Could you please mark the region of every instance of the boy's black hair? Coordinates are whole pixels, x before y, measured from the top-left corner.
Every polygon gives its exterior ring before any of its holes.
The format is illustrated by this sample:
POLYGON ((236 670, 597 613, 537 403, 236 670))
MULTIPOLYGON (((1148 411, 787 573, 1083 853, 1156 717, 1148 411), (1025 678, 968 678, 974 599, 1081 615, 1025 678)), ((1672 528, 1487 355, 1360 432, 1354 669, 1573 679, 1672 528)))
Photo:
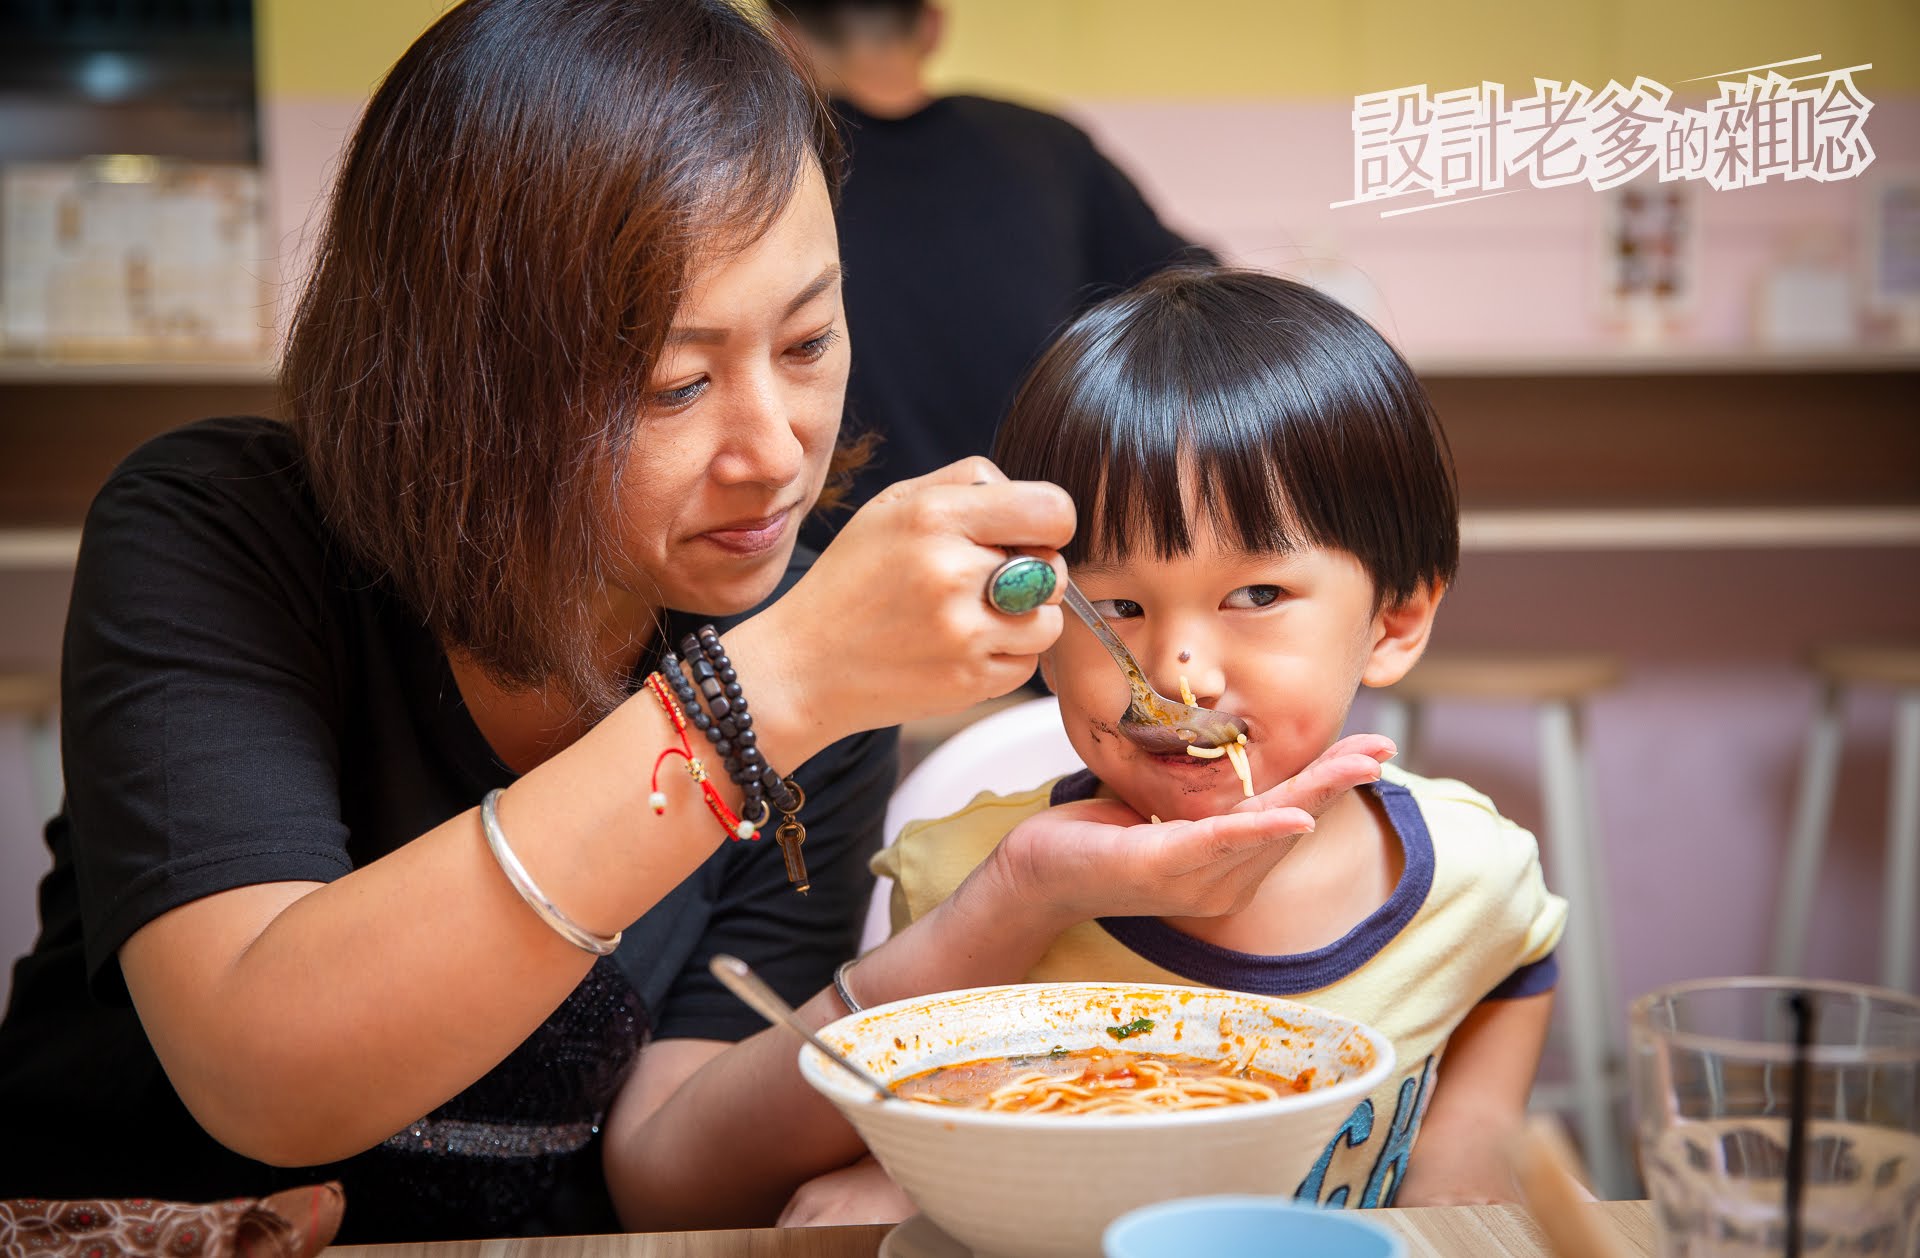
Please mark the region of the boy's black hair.
POLYGON ((847 19, 877 16, 893 20, 902 33, 911 29, 927 6, 927 0, 768 0, 768 7, 776 17, 800 26, 815 38, 831 43, 838 43, 844 38, 848 24, 847 19))
POLYGON ((1080 513, 1079 531, 1065 552, 1068 563, 1190 553, 1189 511, 1200 514, 1224 542, 1263 552, 1317 545, 1354 554, 1373 579, 1377 606, 1396 605, 1431 583, 1450 581, 1459 563, 1457 494, 1450 453, 1427 395, 1408 364, 1373 327, 1337 301, 1303 284, 1264 273, 1213 267, 1168 270, 1086 311, 1071 323, 1031 370, 998 434, 994 459, 1011 478, 1053 481, 1069 491, 1080 513))

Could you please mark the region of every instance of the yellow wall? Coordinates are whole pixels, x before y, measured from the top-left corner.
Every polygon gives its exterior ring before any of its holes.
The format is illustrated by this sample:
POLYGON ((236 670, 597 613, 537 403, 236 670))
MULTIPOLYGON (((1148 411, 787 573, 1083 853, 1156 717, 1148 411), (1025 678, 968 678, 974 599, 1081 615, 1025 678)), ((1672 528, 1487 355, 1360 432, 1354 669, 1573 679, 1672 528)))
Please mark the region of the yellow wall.
POLYGON ((1591 85, 1642 74, 1672 86, 1682 79, 1822 52, 1825 69, 1871 61, 1876 68, 1858 80, 1869 94, 1920 87, 1920 5, 1909 0, 1593 0, 1522 3, 1508 0, 1160 0, 951 0, 948 45, 935 70, 946 85, 976 85, 1023 97, 1128 98, 1336 97, 1420 83, 1439 88, 1494 81, 1520 87, 1536 77, 1579 78, 1591 85))
POLYGON ((447 0, 255 0, 256 43, 261 92, 270 95, 339 95, 365 97, 414 38, 452 5, 447 0))
MULTIPOLYGON (((1337 0, 946 0, 949 38, 933 69, 941 86, 983 89, 1024 99, 1334 97, 1424 82, 1438 88, 1492 80, 1519 87, 1536 76, 1581 78, 1589 84, 1641 74, 1666 82, 1810 54, 1825 54, 1824 68, 1872 61, 1876 67, 1858 80, 1870 96, 1920 89, 1920 3, 1910 0, 1337 0)), ((364 95, 412 38, 449 6, 446 0, 257 0, 263 88, 272 94, 364 95)))

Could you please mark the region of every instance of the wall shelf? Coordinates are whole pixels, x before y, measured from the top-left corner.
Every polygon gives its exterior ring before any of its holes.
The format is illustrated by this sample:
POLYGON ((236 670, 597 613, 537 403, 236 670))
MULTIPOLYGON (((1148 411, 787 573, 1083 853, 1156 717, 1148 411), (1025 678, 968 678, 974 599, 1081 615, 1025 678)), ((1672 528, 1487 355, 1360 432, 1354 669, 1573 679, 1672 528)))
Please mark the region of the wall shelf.
POLYGON ((1800 373, 1920 372, 1920 349, 1774 350, 1756 346, 1715 350, 1645 350, 1581 347, 1558 351, 1543 350, 1495 355, 1436 352, 1409 356, 1415 371, 1430 376, 1521 377, 1604 375, 1769 375, 1800 373))
MULTIPOLYGON (((1412 355, 1412 364, 1421 374, 1456 377, 1544 377, 1570 375, 1641 375, 1920 372, 1920 350, 1778 351, 1750 348, 1709 351, 1617 350, 1586 348, 1498 355, 1440 352, 1412 355)), ((277 376, 277 364, 267 359, 187 360, 59 359, 0 353, 0 384, 271 384, 277 376)))
MULTIPOLYGON (((1781 375, 1788 373, 1920 372, 1920 350, 1679 350, 1574 350, 1497 354, 1441 351, 1411 355, 1413 368, 1424 376, 1781 375)), ((58 359, 0 352, 0 384, 271 384, 279 371, 272 359, 58 359)))
POLYGON ((55 571, 72 568, 77 558, 81 533, 79 528, 44 527, 40 528, 0 528, 0 572, 55 571))
POLYGON ((0 353, 0 384, 30 385, 101 384, 136 386, 157 385, 272 384, 277 376, 277 365, 270 360, 254 359, 199 360, 177 359, 132 360, 51 359, 0 353))
POLYGON ((1884 507, 1517 509, 1470 510, 1462 513, 1461 542, 1464 552, 1482 552, 1896 547, 1920 546, 1920 507, 1884 507))
MULTIPOLYGON (((1667 509, 1477 509, 1462 513, 1462 550, 1471 553, 1749 549, 1875 548, 1920 546, 1920 506, 1908 507, 1683 508, 1667 509)), ((67 527, 0 527, 0 572, 70 570, 77 556, 81 530, 67 527)))

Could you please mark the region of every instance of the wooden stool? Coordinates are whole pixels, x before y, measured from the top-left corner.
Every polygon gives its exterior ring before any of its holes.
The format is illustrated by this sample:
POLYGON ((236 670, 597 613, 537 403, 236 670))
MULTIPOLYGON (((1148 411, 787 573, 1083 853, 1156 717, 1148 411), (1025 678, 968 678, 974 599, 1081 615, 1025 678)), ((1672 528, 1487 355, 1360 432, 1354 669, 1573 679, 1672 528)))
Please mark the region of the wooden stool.
POLYGON ((51 818, 63 807, 63 785, 57 732, 58 680, 50 673, 24 672, 0 672, 0 719, 20 720, 25 728, 29 776, 33 785, 41 822, 51 818))
POLYGON ((1582 729, 1585 700, 1619 682, 1622 667, 1610 656, 1573 653, 1524 653, 1477 655, 1428 654, 1402 681, 1383 693, 1375 731, 1393 738, 1401 750, 1395 761, 1406 768, 1418 753, 1424 704, 1437 699, 1528 704, 1537 711, 1545 846, 1556 892, 1569 902, 1568 922, 1558 951, 1563 974, 1571 1081, 1565 1088, 1535 1087, 1535 1105, 1574 1111, 1585 1157, 1603 1197, 1632 1194, 1634 1178, 1616 1120, 1623 1055, 1615 1017, 1610 921, 1582 729))
POLYGON ((1881 933, 1881 983, 1897 990, 1914 991, 1916 877, 1920 875, 1920 645, 1832 647, 1816 652, 1812 664, 1821 684, 1821 695, 1808 738, 1779 903, 1773 962, 1777 974, 1800 974, 1841 754, 1843 703, 1847 689, 1870 688, 1893 691, 1896 704, 1891 752, 1892 763, 1881 933))

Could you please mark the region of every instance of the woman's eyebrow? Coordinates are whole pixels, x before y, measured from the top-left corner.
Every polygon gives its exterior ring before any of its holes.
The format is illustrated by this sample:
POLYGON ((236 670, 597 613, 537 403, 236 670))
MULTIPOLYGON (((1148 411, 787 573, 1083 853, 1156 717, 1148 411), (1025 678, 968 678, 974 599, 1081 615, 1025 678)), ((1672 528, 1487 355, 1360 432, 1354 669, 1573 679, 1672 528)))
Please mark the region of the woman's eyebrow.
POLYGON ((802 289, 787 306, 784 315, 790 316, 812 301, 834 284, 841 277, 841 265, 836 262, 830 264, 813 280, 802 289))
MULTIPOLYGON (((840 264, 836 262, 830 264, 817 276, 800 290, 788 304, 782 314, 782 319, 789 317, 812 301, 837 282, 841 274, 840 264)), ((679 326, 669 330, 665 341, 669 346, 694 343, 719 344, 725 341, 726 333, 724 329, 679 326)))

